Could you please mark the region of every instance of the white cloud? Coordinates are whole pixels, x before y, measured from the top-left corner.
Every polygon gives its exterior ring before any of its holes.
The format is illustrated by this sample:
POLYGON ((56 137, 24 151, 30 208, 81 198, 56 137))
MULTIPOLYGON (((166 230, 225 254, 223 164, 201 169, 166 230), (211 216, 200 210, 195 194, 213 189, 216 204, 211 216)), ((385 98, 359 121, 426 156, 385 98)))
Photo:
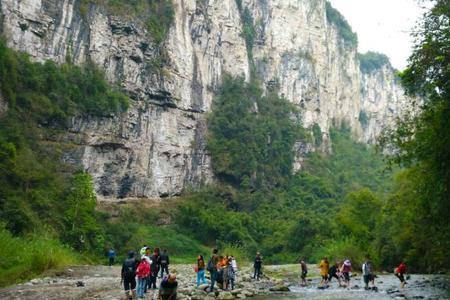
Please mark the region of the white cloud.
POLYGON ((424 9, 420 7, 416 0, 330 0, 332 6, 339 10, 344 16, 358 35, 359 43, 359 52, 375 51, 383 53, 389 56, 394 67, 398 69, 404 69, 407 64, 407 59, 411 53, 413 43, 410 34, 416 23, 424 13, 424 9))

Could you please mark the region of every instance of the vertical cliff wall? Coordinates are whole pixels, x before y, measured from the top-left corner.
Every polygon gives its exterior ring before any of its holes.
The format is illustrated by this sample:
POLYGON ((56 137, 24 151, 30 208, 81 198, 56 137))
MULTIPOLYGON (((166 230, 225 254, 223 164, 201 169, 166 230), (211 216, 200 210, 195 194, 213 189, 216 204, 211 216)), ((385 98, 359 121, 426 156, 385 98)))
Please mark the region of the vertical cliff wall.
MULTIPOLYGON (((175 21, 164 44, 165 59, 162 67, 155 64, 160 58, 159 45, 153 42, 145 27, 138 20, 110 15, 102 5, 89 5, 86 12, 80 13, 80 0, 0 0, 1 20, 1 32, 10 47, 29 53, 36 61, 53 60, 58 62, 71 61, 80 65, 89 60, 104 69, 110 81, 119 84, 133 99, 131 107, 124 115, 98 119, 83 117, 74 118, 67 138, 79 146, 66 156, 66 160, 81 164, 93 176, 97 193, 100 198, 111 199, 137 197, 165 197, 177 195, 188 186, 194 187, 213 178, 209 156, 205 148, 206 114, 210 109, 213 95, 225 73, 249 79, 251 70, 262 79, 265 87, 277 87, 286 98, 300 107, 305 128, 317 124, 321 127, 326 147, 329 128, 344 121, 351 125, 355 137, 363 141, 373 142, 381 127, 400 111, 403 99, 401 89, 396 85, 392 70, 387 67, 370 74, 361 74, 355 48, 345 44, 337 28, 326 19, 325 0, 243 0, 240 8, 237 0, 174 0, 175 21), (242 8, 247 8, 253 17, 256 34, 253 55, 249 55, 242 33, 242 8), (362 126, 360 118, 361 110, 369 117, 362 126)), ((300 154, 295 168, 300 168, 301 158, 300 154)))

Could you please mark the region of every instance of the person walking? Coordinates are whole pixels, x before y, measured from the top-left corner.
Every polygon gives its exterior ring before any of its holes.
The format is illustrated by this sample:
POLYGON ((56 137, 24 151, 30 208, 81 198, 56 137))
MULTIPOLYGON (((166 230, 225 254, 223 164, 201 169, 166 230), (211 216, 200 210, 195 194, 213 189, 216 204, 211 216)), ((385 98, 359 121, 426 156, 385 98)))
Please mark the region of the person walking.
POLYGON ((237 280, 237 276, 238 268, 236 260, 234 256, 232 254, 231 259, 231 267, 233 268, 234 276, 234 281, 236 282, 237 280))
POLYGON ((135 257, 135 253, 133 251, 129 251, 131 252, 128 252, 128 258, 123 262, 121 272, 121 282, 123 283, 125 292, 127 299, 131 300, 134 296, 136 287, 136 282, 135 278, 136 274, 137 261, 135 257))
POLYGON ((231 290, 234 290, 235 284, 235 274, 234 269, 232 266, 232 256, 229 256, 228 259, 227 276, 227 281, 226 286, 227 288, 231 288, 231 290))
POLYGON ((335 262, 334 265, 331 266, 328 273, 328 282, 331 282, 332 280, 332 278, 336 278, 338 281, 339 286, 341 286, 341 281, 340 277, 338 273, 340 272, 339 267, 339 266, 338 262, 335 262))
POLYGON ((221 257, 220 262, 220 266, 221 270, 220 271, 222 275, 223 282, 223 286, 221 287, 225 290, 228 290, 228 273, 229 265, 228 256, 226 255, 223 257, 221 257))
POLYGON ((403 288, 404 288, 405 284, 407 284, 405 280, 406 266, 406 264, 402 261, 399 265, 394 271, 396 277, 399 278, 400 282, 401 282, 400 287, 403 288))
POLYGON ((210 288, 210 292, 213 292, 214 290, 214 286, 217 279, 218 274, 218 270, 217 267, 219 263, 218 249, 213 249, 212 254, 209 260, 207 265, 207 269, 210 274, 211 282, 210 288))
POLYGON ((144 297, 144 293, 147 283, 147 279, 150 274, 150 269, 151 261, 147 256, 143 256, 136 270, 136 275, 138 279, 137 286, 137 295, 139 299, 143 299, 144 297))
POLYGON ((352 269, 351 267, 351 263, 349 259, 345 259, 341 267, 341 270, 340 270, 344 278, 344 282, 347 288, 350 287, 350 273, 352 269))
MULTIPOLYGON (((146 247, 144 250, 143 255, 141 255, 141 259, 148 258, 151 264, 153 263, 151 259, 152 254, 151 249, 150 247, 146 247)), ((151 274, 149 274, 146 278, 146 285, 145 283, 144 293, 147 293, 147 290, 151 288, 150 284, 151 278, 151 274)), ((141 252, 142 254, 142 250, 141 248, 141 252)))
POLYGON ((205 264, 204 259, 202 255, 198 255, 197 260, 197 269, 196 267, 197 273, 197 287, 201 285, 202 284, 207 284, 207 281, 205 277, 205 264))
POLYGON ((157 278, 159 273, 160 259, 159 249, 160 248, 156 247, 154 249, 153 255, 151 255, 150 259, 152 263, 151 262, 150 271, 150 280, 148 288, 158 289, 157 288, 157 278))
POLYGON ((324 257, 322 261, 321 261, 319 265, 321 278, 322 278, 320 283, 319 286, 323 286, 327 284, 328 283, 328 279, 329 263, 327 257, 324 257))
POLYGON ((114 249, 112 248, 110 248, 107 253, 108 258, 109 262, 109 263, 110 268, 113 264, 114 266, 116 254, 114 249))
POLYGON ((259 280, 261 275, 262 264, 262 260, 263 260, 261 255, 260 252, 257 252, 254 261, 254 274, 253 279, 255 279, 259 280))
POLYGON ((167 274, 169 274, 169 270, 168 268, 170 263, 169 259, 169 255, 167 253, 167 249, 164 249, 161 255, 160 256, 160 267, 161 269, 160 278, 163 278, 164 276, 164 272, 167 274))
POLYGON ((303 287, 307 285, 306 278, 308 271, 307 265, 305 261, 303 260, 300 261, 301 269, 301 286, 303 286, 303 287))
POLYGON ((373 266, 369 256, 367 256, 366 261, 363 263, 362 268, 363 279, 365 284, 365 289, 368 290, 369 288, 369 282, 373 283, 372 284, 372 288, 375 288, 375 280, 373 270, 373 266))

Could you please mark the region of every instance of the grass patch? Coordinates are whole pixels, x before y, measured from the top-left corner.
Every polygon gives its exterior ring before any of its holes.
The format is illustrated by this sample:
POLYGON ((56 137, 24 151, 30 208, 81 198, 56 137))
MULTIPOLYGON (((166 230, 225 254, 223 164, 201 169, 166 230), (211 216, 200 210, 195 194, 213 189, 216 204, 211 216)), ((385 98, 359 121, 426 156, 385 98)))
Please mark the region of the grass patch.
POLYGON ((48 270, 59 268, 80 263, 80 257, 69 248, 63 245, 57 239, 35 236, 27 239, 25 238, 14 237, 5 229, 0 229, 0 288, 20 281, 24 281, 32 278, 48 270))

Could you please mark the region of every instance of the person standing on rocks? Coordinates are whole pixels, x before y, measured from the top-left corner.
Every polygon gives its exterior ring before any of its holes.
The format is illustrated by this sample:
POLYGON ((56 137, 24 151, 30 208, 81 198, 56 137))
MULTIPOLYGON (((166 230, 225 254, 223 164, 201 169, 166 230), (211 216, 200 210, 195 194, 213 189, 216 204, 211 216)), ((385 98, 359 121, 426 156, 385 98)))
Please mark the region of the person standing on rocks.
POLYGON ((207 281, 205 277, 205 264, 204 259, 202 255, 199 255, 197 259, 197 287, 198 287, 202 284, 207 284, 207 281))
POLYGON ((229 265, 228 256, 226 255, 223 257, 221 257, 220 261, 222 278, 223 278, 223 284, 222 288, 225 290, 228 290, 228 273, 229 265))
POLYGON ((326 285, 328 283, 328 279, 329 263, 327 257, 324 257, 322 261, 320 262, 319 266, 320 270, 320 274, 322 278, 320 284, 318 285, 322 286, 326 285))
MULTIPOLYGON (((151 254, 151 249, 150 247, 146 247, 145 251, 144 249, 144 253, 141 257, 141 259, 144 259, 146 256, 150 261, 152 263, 153 263, 151 259, 152 253, 151 254)), ((144 293, 147 293, 147 290, 151 288, 151 274, 149 274, 146 278, 146 284, 144 289, 144 293)))
POLYGON ((147 279, 150 274, 150 269, 151 261, 147 256, 143 256, 136 270, 136 275, 138 279, 137 286, 137 294, 138 298, 143 299, 144 295, 144 293, 147 283, 147 279))
POLYGON ((232 254, 231 259, 231 266, 233 270, 234 276, 234 280, 236 283, 237 277, 238 268, 237 263, 235 257, 232 254))
POLYGON ((305 261, 303 260, 300 261, 301 269, 301 283, 300 285, 304 287, 305 286, 307 285, 306 278, 308 271, 307 265, 305 261))
POLYGON ((261 257, 260 252, 257 252, 256 255, 254 262, 254 274, 253 279, 255 279, 259 280, 261 275, 262 263, 262 255, 261 257))
POLYGON ((369 257, 367 257, 365 262, 363 263, 362 268, 363 279, 365 284, 365 289, 368 290, 369 288, 369 282, 371 282, 374 289, 375 287, 375 280, 373 272, 373 266, 371 261, 369 257))
POLYGON ((160 259, 161 273, 160 278, 163 278, 164 276, 164 272, 166 272, 166 274, 169 274, 169 270, 168 267, 170 263, 169 261, 169 257, 167 253, 167 249, 164 249, 161 255, 160 254, 160 259))
POLYGON ((207 265, 207 269, 210 274, 211 284, 210 288, 210 292, 213 292, 214 290, 214 286, 217 279, 218 273, 218 271, 217 266, 219 262, 218 250, 217 249, 213 249, 212 254, 209 260, 207 265))
POLYGON ((395 270, 394 272, 396 277, 398 277, 401 283, 400 286, 401 288, 405 288, 404 287, 406 283, 404 274, 406 273, 406 264, 402 261, 399 265, 395 270))
POLYGON ((347 288, 350 287, 350 277, 351 267, 351 263, 349 259, 345 259, 343 263, 341 268, 341 272, 344 278, 344 282, 347 288))
POLYGON ((338 274, 339 270, 339 263, 337 262, 335 262, 334 265, 331 266, 329 270, 328 281, 329 282, 333 281, 332 280, 332 278, 336 278, 338 281, 339 286, 341 286, 341 282, 340 277, 338 274))
POLYGON ((114 249, 112 247, 108 250, 107 257, 108 255, 109 265, 110 266, 114 265, 115 261, 116 254, 114 249))
POLYGON ((136 285, 136 279, 135 281, 136 271, 137 261, 135 257, 135 253, 131 250, 128 254, 128 258, 123 262, 121 273, 121 278, 124 285, 124 288, 127 299, 132 299, 135 293, 136 285))
POLYGON ((151 288, 156 289, 157 287, 156 286, 158 274, 159 273, 160 259, 159 248, 155 246, 153 255, 150 258, 152 262, 151 264, 150 273, 150 281, 149 288, 151 288))
POLYGON ((234 290, 235 282, 235 273, 234 269, 232 265, 232 256, 230 256, 228 257, 227 280, 227 288, 231 288, 231 290, 234 290))

